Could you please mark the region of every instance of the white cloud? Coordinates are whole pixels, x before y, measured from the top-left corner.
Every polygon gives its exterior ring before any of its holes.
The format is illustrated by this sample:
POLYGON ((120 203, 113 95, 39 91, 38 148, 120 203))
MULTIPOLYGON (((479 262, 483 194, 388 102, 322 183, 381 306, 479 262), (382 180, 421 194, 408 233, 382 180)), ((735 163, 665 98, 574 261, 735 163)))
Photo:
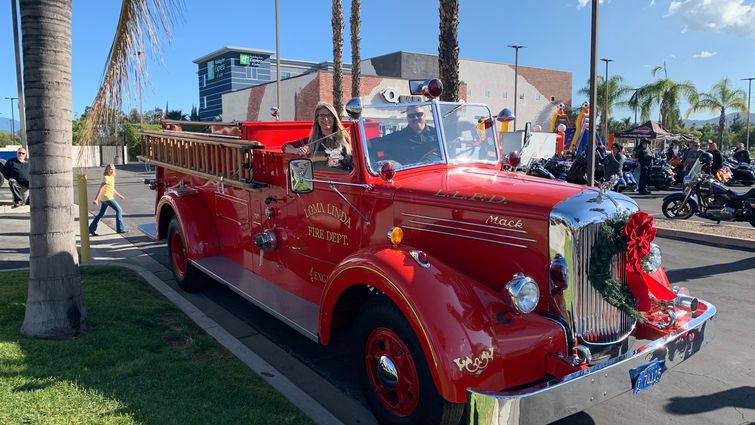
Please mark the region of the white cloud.
POLYGON ((692 57, 695 58, 704 59, 709 58, 716 55, 718 53, 716 52, 712 52, 704 50, 700 51, 702 52, 693 55, 692 57))
POLYGON ((689 31, 708 31, 732 33, 739 36, 750 36, 755 37, 755 3, 750 1, 746 3, 745 0, 683 0, 681 1, 672 1, 669 6, 666 17, 677 16, 685 23, 682 33, 689 31))
POLYGON ((648 7, 653 7, 655 4, 655 0, 651 0, 648 7))
POLYGON ((674 54, 672 54, 669 56, 673 59, 675 59, 678 57, 674 54))

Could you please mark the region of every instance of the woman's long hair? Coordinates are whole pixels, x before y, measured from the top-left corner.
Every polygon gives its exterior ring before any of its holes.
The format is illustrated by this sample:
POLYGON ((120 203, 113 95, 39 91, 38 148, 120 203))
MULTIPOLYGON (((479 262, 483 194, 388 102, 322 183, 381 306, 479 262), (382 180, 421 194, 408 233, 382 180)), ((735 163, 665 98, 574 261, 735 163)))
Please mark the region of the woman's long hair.
POLYGON ((108 175, 108 170, 112 168, 113 172, 113 176, 117 175, 116 174, 116 169, 114 163, 111 163, 107 164, 104 170, 103 175, 106 176, 108 175))
POLYGON ((330 103, 324 102, 317 103, 314 113, 314 118, 309 140, 309 143, 322 143, 326 148, 331 149, 341 147, 345 149, 347 155, 351 155, 352 151, 350 143, 350 138, 348 132, 343 125, 334 107, 330 103), (324 109, 328 110, 333 116, 333 133, 326 137, 322 132, 318 120, 318 113, 324 109))

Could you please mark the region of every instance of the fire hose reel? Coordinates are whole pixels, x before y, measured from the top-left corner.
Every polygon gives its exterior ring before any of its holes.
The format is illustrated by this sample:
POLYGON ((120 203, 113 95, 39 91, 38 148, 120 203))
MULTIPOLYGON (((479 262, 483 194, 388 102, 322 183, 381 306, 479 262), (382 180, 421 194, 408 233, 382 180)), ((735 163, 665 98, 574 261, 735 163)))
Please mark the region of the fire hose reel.
POLYGON ((260 252, 259 266, 262 267, 264 255, 265 252, 274 250, 277 246, 277 238, 273 230, 268 229, 258 233, 255 237, 255 245, 259 248, 260 252))

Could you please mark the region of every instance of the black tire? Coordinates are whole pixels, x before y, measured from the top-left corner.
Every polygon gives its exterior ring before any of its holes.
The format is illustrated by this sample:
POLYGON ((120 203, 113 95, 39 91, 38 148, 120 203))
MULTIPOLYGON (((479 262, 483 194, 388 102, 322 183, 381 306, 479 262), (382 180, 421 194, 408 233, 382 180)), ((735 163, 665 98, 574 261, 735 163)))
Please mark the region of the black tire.
POLYGON ((660 190, 668 190, 670 187, 670 182, 666 181, 662 181, 664 182, 659 182, 656 186, 657 189, 660 190))
POLYGON ((663 200, 662 208, 662 212, 667 218, 674 219, 688 219, 693 216, 695 212, 695 209, 688 201, 684 208, 680 210, 680 205, 683 201, 683 199, 677 198, 663 200))
POLYGON ((753 185, 754 183, 755 185, 755 181, 742 181, 743 186, 747 186, 748 187, 753 185))
POLYGON ((190 264, 186 255, 186 245, 185 241, 178 218, 174 216, 169 223, 167 235, 168 250, 172 271, 175 279, 180 288, 187 292, 195 292, 203 289, 206 285, 206 278, 203 273, 190 264))
POLYGON ((400 425, 454 425, 458 424, 464 412, 464 404, 448 402, 440 396, 434 384, 421 346, 409 323, 396 306, 386 297, 380 296, 368 302, 360 314, 356 324, 358 363, 362 368, 360 379, 362 390, 375 415, 381 424, 400 425), (384 380, 378 380, 376 349, 381 349, 381 338, 398 338, 399 341, 391 340, 391 350, 386 343, 382 345, 384 356, 394 350, 398 341, 398 353, 403 353, 402 349, 407 347, 408 355, 395 357, 399 377, 394 389, 390 389, 384 380), (411 396, 402 405, 400 394, 411 396), (379 389, 383 389, 382 394, 378 394, 379 389))

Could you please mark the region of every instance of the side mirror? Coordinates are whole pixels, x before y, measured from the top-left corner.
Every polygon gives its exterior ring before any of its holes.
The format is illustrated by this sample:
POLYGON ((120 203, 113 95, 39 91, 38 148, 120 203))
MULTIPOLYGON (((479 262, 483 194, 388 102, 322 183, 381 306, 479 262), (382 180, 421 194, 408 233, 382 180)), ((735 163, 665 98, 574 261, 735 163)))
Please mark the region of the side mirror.
POLYGON ((357 97, 356 97, 349 100, 346 105, 345 109, 347 113, 352 120, 358 120, 361 116, 362 110, 363 108, 361 100, 357 97))
POLYGON ((308 159, 294 159, 289 161, 288 167, 290 190, 293 193, 308 193, 314 191, 312 162, 308 159))

